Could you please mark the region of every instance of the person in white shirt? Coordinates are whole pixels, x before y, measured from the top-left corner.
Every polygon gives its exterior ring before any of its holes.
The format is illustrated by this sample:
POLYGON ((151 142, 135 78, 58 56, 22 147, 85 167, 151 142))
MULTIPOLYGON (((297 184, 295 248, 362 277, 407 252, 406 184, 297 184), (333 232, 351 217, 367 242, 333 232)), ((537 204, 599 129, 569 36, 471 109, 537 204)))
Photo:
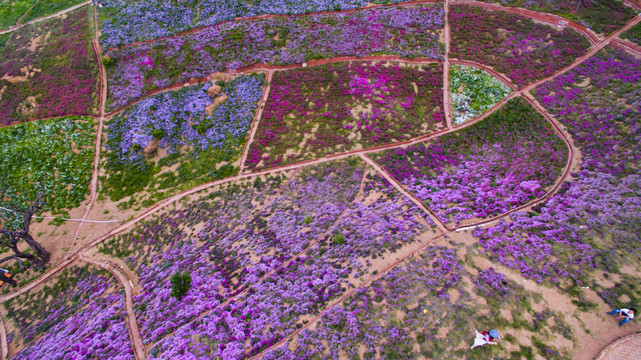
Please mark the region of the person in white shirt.
POLYGON ((616 319, 621 320, 618 325, 620 326, 628 322, 634 318, 636 311, 634 308, 623 308, 621 309, 616 309, 608 313, 610 315, 614 315, 618 314, 618 318, 616 319))

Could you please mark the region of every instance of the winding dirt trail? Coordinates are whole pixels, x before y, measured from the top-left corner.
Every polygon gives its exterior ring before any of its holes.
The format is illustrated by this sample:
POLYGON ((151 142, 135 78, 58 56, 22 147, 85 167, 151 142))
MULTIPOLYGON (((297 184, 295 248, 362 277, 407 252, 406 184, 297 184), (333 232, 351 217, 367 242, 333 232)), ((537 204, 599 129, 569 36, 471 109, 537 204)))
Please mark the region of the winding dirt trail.
POLYGON ((81 254, 79 260, 98 266, 108 271, 117 278, 123 287, 125 292, 125 306, 128 322, 128 327, 130 335, 131 344, 132 344, 136 360, 143 360, 147 358, 144 350, 144 346, 140 337, 138 326, 133 308, 132 291, 131 283, 124 272, 121 271, 117 266, 110 262, 97 260, 85 254, 81 254))
POLYGON ((258 110, 252 124, 249 138, 246 143, 241 157, 240 164, 239 174, 242 174, 244 169, 244 165, 246 161, 250 147, 260 122, 265 105, 269 96, 273 75, 273 71, 268 71, 266 78, 266 86, 264 90, 263 95, 258 105, 258 110))
POLYGON ((107 95, 107 79, 105 69, 101 59, 101 48, 98 40, 99 32, 97 25, 97 11, 94 11, 94 38, 92 41, 93 48, 98 61, 100 76, 99 116, 98 126, 95 143, 93 165, 93 171, 91 181, 89 187, 90 191, 90 195, 82 217, 82 220, 76 228, 69 249, 65 255, 65 259, 71 254, 75 246, 82 228, 97 198, 97 189, 99 174, 101 143, 105 117, 105 107, 107 95))

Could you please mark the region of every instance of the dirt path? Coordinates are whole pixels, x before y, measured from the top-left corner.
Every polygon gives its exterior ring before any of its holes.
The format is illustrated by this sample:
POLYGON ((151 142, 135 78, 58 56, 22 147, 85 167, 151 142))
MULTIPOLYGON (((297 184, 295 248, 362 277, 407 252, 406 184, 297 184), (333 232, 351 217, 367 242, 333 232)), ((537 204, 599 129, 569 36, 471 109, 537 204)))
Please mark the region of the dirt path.
POLYGON ((15 25, 17 28, 24 19, 39 2, 41 0, 36 0, 32 5, 18 20, 15 25))
POLYGON ((80 260, 100 267, 108 271, 119 280, 125 291, 125 306, 128 322, 128 326, 130 334, 130 338, 135 356, 137 360, 143 360, 147 358, 144 350, 144 346, 140 337, 140 333, 133 308, 132 291, 131 281, 127 277, 118 267, 107 261, 102 261, 89 257, 88 255, 82 254, 80 260))
POLYGON ((239 174, 242 174, 244 169, 244 165, 246 161, 250 147, 260 122, 265 105, 268 98, 271 86, 273 74, 273 71, 268 71, 266 78, 266 86, 262 97, 258 105, 258 110, 255 117, 251 127, 250 136, 246 143, 241 157, 239 174))
MULTIPOLYGON (((81 3, 61 11, 41 18, 31 20, 28 22, 23 24, 19 24, 19 23, 28 13, 31 9, 20 18, 17 25, 11 28, 1 31, 0 30, 0 34, 9 33, 7 32, 12 32, 22 27, 49 19, 61 16, 67 13, 89 4, 91 4, 91 1, 88 1, 81 3)), ((34 4, 32 7, 36 5, 34 4)))
POLYGON ((8 346, 6 328, 2 319, 0 317, 0 359, 2 360, 6 360, 8 355, 8 346))
POLYGON ((610 46, 614 47, 619 49, 630 53, 638 57, 641 57, 641 46, 626 39, 616 38, 611 42, 610 46))
POLYGON ((445 0, 444 5, 444 20, 445 20, 443 32, 444 34, 445 50, 443 68, 443 101, 444 111, 447 127, 449 129, 453 129, 450 89, 450 56, 451 38, 449 18, 449 6, 450 0, 445 0))
POLYGON ((99 174, 101 143, 105 117, 104 113, 107 94, 107 80, 105 70, 102 62, 101 49, 98 41, 99 31, 97 25, 97 11, 94 11, 94 37, 92 43, 99 67, 100 77, 99 115, 98 127, 95 142, 92 179, 89 186, 90 192, 89 198, 82 217, 82 220, 76 228, 69 249, 65 255, 65 259, 71 254, 75 246, 81 230, 97 198, 97 189, 99 174))

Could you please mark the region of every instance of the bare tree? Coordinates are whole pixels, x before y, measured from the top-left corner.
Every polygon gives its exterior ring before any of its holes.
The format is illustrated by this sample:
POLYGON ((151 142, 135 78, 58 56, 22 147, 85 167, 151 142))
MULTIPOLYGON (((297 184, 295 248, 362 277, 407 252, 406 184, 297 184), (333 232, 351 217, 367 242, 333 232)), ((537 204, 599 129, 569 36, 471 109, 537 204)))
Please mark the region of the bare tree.
MULTIPOLYGON (((8 209, 13 212, 24 216, 24 220, 21 229, 17 230, 11 230, 7 229, 5 224, 4 228, 0 228, 0 243, 10 248, 13 252, 13 254, 4 258, 0 259, 0 264, 13 259, 19 263, 21 269, 24 269, 24 260, 28 260, 37 268, 42 268, 50 259, 50 254, 37 242, 29 232, 30 223, 34 214, 42 209, 41 199, 44 193, 39 193, 27 211, 15 208, 8 209), (31 249, 32 253, 22 251, 17 247, 22 239, 31 249)), ((4 280, 0 275, 0 280, 4 280)))

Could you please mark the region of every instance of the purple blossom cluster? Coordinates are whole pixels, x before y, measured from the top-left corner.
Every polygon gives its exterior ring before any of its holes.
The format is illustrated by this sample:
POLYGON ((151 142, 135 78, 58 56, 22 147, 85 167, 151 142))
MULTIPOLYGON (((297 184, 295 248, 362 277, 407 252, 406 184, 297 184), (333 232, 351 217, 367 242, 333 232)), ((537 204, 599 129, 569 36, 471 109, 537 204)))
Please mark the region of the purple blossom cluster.
POLYGON ((513 214, 511 223, 502 222, 493 228, 475 230, 475 234, 490 257, 509 267, 519 269, 522 275, 535 280, 556 283, 563 279, 570 279, 581 284, 592 269, 607 266, 608 261, 617 255, 618 249, 638 242, 638 221, 641 211, 641 198, 638 191, 641 186, 641 175, 636 165, 641 158, 638 142, 641 138, 640 114, 641 104, 641 64, 638 59, 618 50, 607 49, 599 53, 571 71, 538 88, 535 93, 542 103, 560 121, 567 126, 582 154, 581 171, 573 175, 575 179, 565 184, 558 193, 543 205, 534 208, 535 212, 513 214))
POLYGON ((442 66, 436 64, 428 66, 404 66, 397 64, 383 66, 376 62, 352 62, 324 65, 275 73, 265 109, 245 164, 248 169, 271 167, 324 156, 332 153, 341 152, 406 140, 446 127, 442 103, 442 66))
POLYGON ((56 280, 55 284, 36 293, 21 297, 9 303, 8 317, 18 329, 18 335, 13 338, 14 343, 17 339, 27 346, 11 358, 18 359, 60 359, 64 358, 83 359, 116 359, 121 360, 134 359, 127 327, 123 295, 118 289, 119 285, 113 277, 103 270, 97 270, 87 267, 64 271, 56 280))
POLYGON ((443 136, 432 142, 421 143, 405 148, 390 150, 377 154, 376 160, 395 178, 408 188, 444 221, 453 221, 458 225, 462 220, 474 218, 487 218, 501 214, 543 195, 560 174, 566 162, 567 152, 565 145, 542 115, 523 100, 509 101, 505 106, 477 124, 454 133, 443 136))
POLYGON ((503 300, 513 292, 506 279, 505 275, 496 271, 491 267, 487 269, 480 271, 475 282, 477 287, 477 291, 484 297, 490 297, 503 300))
POLYGON ((444 23, 444 14, 442 5, 431 5, 406 8, 380 8, 355 12, 255 20, 226 23, 219 26, 205 28, 194 33, 157 40, 152 43, 107 50, 106 55, 115 63, 107 69, 109 81, 109 106, 120 107, 142 96, 151 90, 195 78, 202 78, 214 72, 232 70, 259 64, 287 65, 311 60, 344 56, 357 56, 385 54, 436 59, 442 59, 443 47, 439 40, 439 33, 444 23))
POLYGON ((206 0, 198 2, 186 1, 177 3, 160 0, 141 1, 137 0, 103 0, 98 10, 101 30, 101 42, 108 47, 120 45, 167 36, 195 27, 213 25, 240 17, 274 14, 300 14, 331 10, 344 10, 362 7, 370 3, 397 3, 403 0, 374 0, 369 2, 362 0, 301 0, 293 2, 285 0, 265 0, 253 1, 250 5, 247 1, 233 0, 206 0))
POLYGON ((641 45, 641 24, 637 24, 626 31, 622 33, 620 37, 624 39, 627 39, 639 45, 641 45))
POLYGON ((466 5, 456 5, 451 7, 449 12, 452 40, 450 56, 464 60, 472 60, 492 67, 499 72, 504 74, 516 84, 521 86, 549 76, 572 63, 575 59, 587 52, 589 41, 579 33, 569 28, 559 31, 549 26, 537 23, 526 17, 506 12, 492 11, 466 5))
POLYGON ((372 259, 411 241, 426 229, 414 215, 419 209, 410 205, 380 176, 367 176, 362 161, 348 160, 305 169, 286 183, 273 201, 265 203, 254 214, 255 202, 266 195, 257 189, 275 189, 275 185, 255 184, 244 189, 234 187, 212 196, 212 201, 197 202, 182 210, 177 210, 144 224, 134 232, 107 243, 103 251, 121 256, 139 275, 142 291, 133 299, 144 343, 152 344, 151 354, 155 357, 172 358, 187 353, 196 358, 239 359, 268 347, 301 326, 304 316, 314 314, 351 286, 351 272, 366 273, 372 259), (192 287, 179 301, 170 297, 169 275, 177 271, 188 271, 192 277, 192 287), (344 234, 341 241, 334 241, 337 232, 344 234), (217 213, 226 217, 219 220, 217 213))
POLYGON ((258 76, 241 76, 224 85, 217 97, 227 96, 228 98, 214 109, 211 115, 205 114, 205 108, 215 101, 206 93, 211 84, 195 86, 158 94, 143 100, 109 120, 106 145, 108 150, 115 152, 119 161, 126 164, 139 163, 144 161, 144 150, 154 138, 159 141, 159 148, 166 149, 169 154, 179 152, 186 146, 197 152, 213 148, 228 148, 243 143, 252 121, 257 104, 262 96, 262 79, 258 76))

